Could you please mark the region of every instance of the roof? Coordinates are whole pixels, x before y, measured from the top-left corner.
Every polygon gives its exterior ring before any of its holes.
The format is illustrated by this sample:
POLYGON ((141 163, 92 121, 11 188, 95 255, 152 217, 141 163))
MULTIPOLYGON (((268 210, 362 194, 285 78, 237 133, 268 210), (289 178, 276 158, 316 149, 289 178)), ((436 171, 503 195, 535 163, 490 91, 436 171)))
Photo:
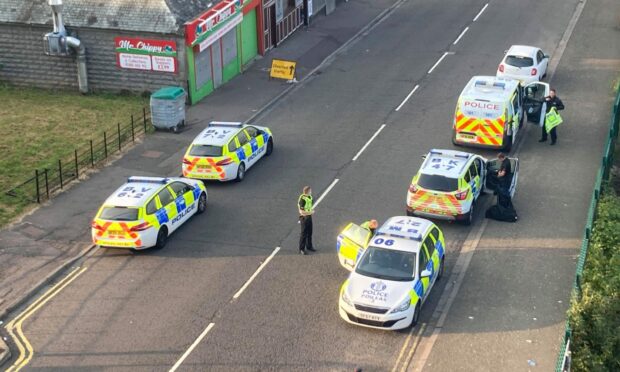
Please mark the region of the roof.
POLYGON ((432 222, 428 220, 416 217, 400 216, 395 216, 388 219, 377 231, 372 241, 372 245, 386 248, 390 248, 418 253, 424 236, 427 230, 433 226, 432 222), (393 240, 395 244, 386 244, 378 242, 379 238, 387 240, 393 240))
POLYGON ((229 142, 229 140, 242 128, 246 126, 239 122, 210 122, 208 126, 201 132, 197 135, 192 144, 222 146, 229 142))
POLYGON ((493 76, 473 76, 466 85, 461 94, 461 98, 482 99, 490 101, 505 101, 509 99, 514 91, 519 85, 519 80, 493 76))
POLYGON ((171 181, 171 179, 159 177, 130 177, 124 185, 120 187, 106 200, 105 205, 109 205, 121 207, 142 207, 147 201, 150 198, 160 190, 163 186, 171 181))
MULTIPOLYGON (((184 23, 195 18, 221 1, 220 0, 77 0, 63 0, 62 16, 66 27, 89 27, 93 28, 138 31, 169 34, 182 32, 184 23)), ((1 0, 0 5, 0 22, 49 25, 51 32, 52 20, 52 11, 46 0, 1 0)))
POLYGON ((512 45, 506 54, 509 55, 531 57, 535 56, 536 53, 539 48, 531 46, 519 45, 512 45))
POLYGON ((425 174, 434 175, 439 175, 452 178, 457 178, 462 172, 469 162, 469 161, 474 155, 470 153, 452 150, 438 149, 432 149, 428 154, 420 170, 425 174))

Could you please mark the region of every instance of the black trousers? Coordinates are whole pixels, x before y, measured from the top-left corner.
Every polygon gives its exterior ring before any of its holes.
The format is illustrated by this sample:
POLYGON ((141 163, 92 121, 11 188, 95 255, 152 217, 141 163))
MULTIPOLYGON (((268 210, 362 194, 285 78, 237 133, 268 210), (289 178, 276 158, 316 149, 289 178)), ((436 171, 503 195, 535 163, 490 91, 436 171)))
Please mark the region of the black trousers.
POLYGON ((312 233, 313 229, 312 218, 311 216, 300 216, 300 220, 301 230, 299 245, 299 250, 302 251, 313 248, 312 241, 312 233))
MULTIPOLYGON (((556 130, 557 126, 553 128, 552 128, 549 133, 551 137, 551 140, 554 144, 557 140, 557 134, 556 130)), ((542 131, 542 135, 541 139, 545 141, 547 140, 547 133, 543 124, 542 131)))

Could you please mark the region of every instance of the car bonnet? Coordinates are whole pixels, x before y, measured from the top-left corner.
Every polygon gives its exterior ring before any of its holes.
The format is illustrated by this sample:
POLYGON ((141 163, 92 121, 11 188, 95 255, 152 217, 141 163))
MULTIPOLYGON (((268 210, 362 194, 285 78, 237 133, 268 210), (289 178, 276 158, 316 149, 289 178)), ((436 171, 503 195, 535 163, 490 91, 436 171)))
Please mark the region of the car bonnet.
POLYGON ((364 276, 353 271, 349 279, 349 284, 347 289, 347 294, 352 301, 357 304, 361 304, 374 307, 387 308, 392 308, 399 305, 405 298, 413 287, 413 281, 393 281, 364 276))

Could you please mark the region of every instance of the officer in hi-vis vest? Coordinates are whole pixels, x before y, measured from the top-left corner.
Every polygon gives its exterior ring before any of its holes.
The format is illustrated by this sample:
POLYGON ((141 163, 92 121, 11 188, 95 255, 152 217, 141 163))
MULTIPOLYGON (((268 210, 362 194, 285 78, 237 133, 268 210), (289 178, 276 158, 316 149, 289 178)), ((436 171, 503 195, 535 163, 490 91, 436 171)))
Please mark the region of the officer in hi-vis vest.
POLYGON ((371 235, 375 235, 374 234, 378 226, 378 221, 374 219, 371 219, 361 224, 360 227, 361 227, 370 231, 371 235))
POLYGON ((314 213, 313 204, 312 191, 310 186, 305 186, 298 200, 298 205, 299 219, 301 227, 301 232, 299 244, 299 248, 300 254, 305 255, 307 250, 310 251, 315 252, 312 243, 312 214, 314 213))
MULTIPOLYGON (((554 108, 557 110, 562 110, 565 108, 563 103, 560 98, 556 94, 556 89, 550 89, 550 93, 548 97, 545 97, 546 107, 546 113, 542 113, 543 116, 548 113, 554 108)), ((555 145, 557 141, 557 127, 553 127, 550 131, 551 139, 551 145, 555 145)), ((547 138, 547 133, 545 125, 543 123, 542 130, 542 134, 541 138, 538 142, 546 142, 547 138)))

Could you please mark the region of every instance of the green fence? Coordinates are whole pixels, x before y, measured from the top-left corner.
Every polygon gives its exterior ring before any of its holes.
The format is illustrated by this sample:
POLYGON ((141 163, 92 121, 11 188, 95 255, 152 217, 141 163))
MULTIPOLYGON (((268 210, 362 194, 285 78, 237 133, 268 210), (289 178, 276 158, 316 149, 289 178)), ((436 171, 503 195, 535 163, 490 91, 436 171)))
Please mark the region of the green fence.
MULTIPOLYGON (((603 181, 609 179, 610 169, 614 162, 614 151, 618 134, 620 122, 620 90, 619 88, 613 106, 608 135, 600 167, 597 174, 594 188, 589 208, 580 252, 577 264, 575 279, 573 287, 574 298, 578 301, 581 299, 581 281, 588 252, 588 248, 594 220, 596 217, 597 206, 601 193, 601 188, 603 181)), ((567 319, 564 334, 556 365, 556 372, 570 371, 570 351, 571 329, 567 319)))

